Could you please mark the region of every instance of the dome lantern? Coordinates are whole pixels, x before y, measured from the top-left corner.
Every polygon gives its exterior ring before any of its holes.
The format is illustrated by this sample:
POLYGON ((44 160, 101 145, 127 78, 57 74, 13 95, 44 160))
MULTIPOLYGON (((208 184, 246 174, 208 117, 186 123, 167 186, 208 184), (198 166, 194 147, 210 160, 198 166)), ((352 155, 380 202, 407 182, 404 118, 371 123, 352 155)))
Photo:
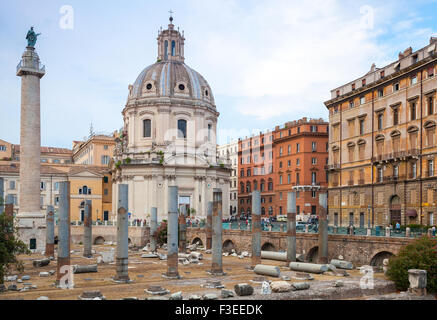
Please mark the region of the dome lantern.
POLYGON ((173 17, 170 15, 170 23, 167 30, 164 30, 160 32, 157 39, 158 41, 158 61, 175 61, 184 62, 184 43, 185 39, 183 35, 179 31, 174 29, 173 21, 173 17))

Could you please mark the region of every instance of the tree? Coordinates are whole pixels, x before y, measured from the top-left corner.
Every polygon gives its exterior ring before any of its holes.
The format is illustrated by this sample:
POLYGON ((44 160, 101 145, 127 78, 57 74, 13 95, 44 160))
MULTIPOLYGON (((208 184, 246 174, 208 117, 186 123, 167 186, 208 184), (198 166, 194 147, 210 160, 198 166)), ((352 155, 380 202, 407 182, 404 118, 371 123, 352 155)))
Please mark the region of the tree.
POLYGON ((155 234, 157 238, 157 243, 160 245, 167 243, 167 226, 168 228, 167 221, 165 220, 163 220, 157 230, 155 234))
POLYGON ((400 290, 407 290, 409 286, 408 273, 408 269, 419 269, 427 271, 427 292, 437 292, 437 240, 426 237, 422 237, 414 241, 401 249, 398 255, 395 257, 390 258, 387 271, 387 275, 389 279, 395 282, 396 287, 400 290))
POLYGON ((9 271, 11 266, 15 265, 18 271, 22 272, 24 269, 23 263, 16 258, 20 254, 29 254, 31 253, 26 244, 24 243, 15 236, 17 231, 14 227, 13 221, 13 217, 9 216, 3 213, 4 214, 0 214, 0 284, 3 284, 5 275, 9 271))

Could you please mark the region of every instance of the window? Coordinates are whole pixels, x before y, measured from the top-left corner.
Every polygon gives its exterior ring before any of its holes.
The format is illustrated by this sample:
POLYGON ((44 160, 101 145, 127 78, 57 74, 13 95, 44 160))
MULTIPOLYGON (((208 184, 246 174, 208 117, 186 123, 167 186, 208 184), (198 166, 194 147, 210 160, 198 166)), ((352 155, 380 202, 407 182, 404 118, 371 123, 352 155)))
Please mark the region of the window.
POLYGON ((247 177, 250 177, 251 175, 251 169, 247 169, 247 177))
POLYGON ((349 103, 349 107, 352 108, 354 107, 354 102, 352 99, 349 103))
POLYGON ((359 129, 360 135, 363 135, 364 133, 364 119, 360 119, 359 122, 359 129))
POLYGON ((312 184, 316 184, 317 182, 316 176, 316 172, 312 172, 312 176, 311 174, 312 177, 311 182, 312 180, 312 184))
POLYGON ((186 139, 187 137, 187 122, 188 121, 180 119, 182 120, 178 120, 178 138, 181 138, 186 139))
POLYGON ((40 184, 40 188, 41 190, 45 190, 46 188, 46 183, 45 182, 41 182, 40 184))
POLYGON ((316 146, 316 142, 312 142, 312 152, 316 152, 317 150, 316 146))
POLYGON ((428 71, 428 78, 430 78, 434 76, 434 68, 429 68, 428 71))
POLYGON ((14 190, 16 188, 16 184, 15 181, 11 180, 9 184, 9 189, 14 190))
POLYGON ((413 163, 412 164, 412 171, 411 178, 415 179, 417 176, 417 163, 415 162, 413 163))
POLYGON ((394 165, 393 168, 393 176, 394 178, 398 178, 399 174, 399 167, 398 165, 394 165))
POLYGON ((105 155, 101 157, 101 161, 102 165, 106 165, 109 164, 110 158, 109 156, 105 155))
POLYGON ((300 173, 296 173, 296 185, 300 185, 300 173))
POLYGON ((383 182, 383 169, 384 168, 380 167, 377 170, 377 176, 378 182, 383 182))
POLYGON ((151 121, 150 119, 146 119, 144 120, 143 121, 143 137, 146 138, 151 138, 151 121))
POLYGON ((287 164, 289 168, 291 165, 291 160, 288 160, 287 164))
POLYGON ((291 174, 288 174, 287 177, 287 183, 290 184, 291 184, 291 174))
POLYGON ((417 54, 412 57, 412 62, 413 64, 418 62, 418 55, 417 54))
POLYGON ((291 153, 291 145, 289 145, 288 148, 288 155, 292 154, 291 153))
POLYGON ((279 162, 279 168, 282 168, 282 162, 279 162))
POLYGON ((108 195, 108 190, 106 187, 104 190, 104 195, 108 195))
POLYGON ((171 45, 172 45, 171 51, 171 55, 174 56, 175 56, 175 54, 176 46, 175 41, 172 41, 171 45))
POLYGON ((318 127, 314 125, 315 126, 311 126, 311 132, 318 132, 318 127))
POLYGON ((210 124, 208 124, 208 141, 211 141, 211 137, 212 125, 210 124))
POLYGON ((244 170, 241 170, 240 173, 240 177, 244 177, 244 170))
POLYGON ((433 165, 434 161, 432 160, 428 160, 428 177, 430 177, 434 176, 434 169, 433 165))
POLYGON ((300 164, 300 160, 298 157, 296 160, 296 165, 299 166, 300 164))
POLYGON ((281 157, 283 153, 283 149, 281 146, 279 150, 279 154, 281 157))
POLYGON ((300 145, 298 142, 296 145, 296 152, 299 153, 300 151, 300 145))
POLYGON ((385 77, 385 71, 384 70, 380 72, 380 77, 381 79, 385 77))
POLYGON ((397 83, 393 85, 393 92, 399 91, 400 87, 400 85, 401 84, 397 83))
POLYGON ((379 89, 378 92, 378 97, 381 98, 384 96, 384 93, 383 89, 379 89))
POLYGON ((281 174, 279 177, 279 184, 282 185, 283 183, 283 177, 281 174))
POLYGON ((59 205, 59 197, 55 197, 54 200, 54 205, 57 206, 59 205))
POLYGON ((354 82, 351 86, 352 91, 356 89, 356 86, 354 82))
POLYGON ((378 125, 378 130, 382 130, 383 128, 383 114, 381 113, 376 117, 378 117, 377 121, 378 125))
POLYGON ((108 150, 108 145, 104 145, 104 150, 108 150))
POLYGON ((103 179, 104 183, 108 183, 109 182, 109 178, 106 176, 105 175, 103 179))
POLYGON ((366 101, 364 96, 360 97, 360 104, 365 104, 366 101))
POLYGON ((414 102, 412 102, 410 108, 410 116, 411 120, 416 120, 416 103, 414 102))
POLYGON ((316 198, 316 192, 314 189, 312 192, 312 198, 316 198))
POLYGON ((413 85, 417 84, 417 76, 413 76, 411 79, 411 85, 413 85))
POLYGON ((317 161, 317 158, 313 158, 311 159, 312 165, 316 165, 317 161))
POLYGON ((433 97, 429 97, 428 100, 428 115, 432 115, 434 112, 433 97))
POLYGON ((5 145, 0 145, 0 151, 6 151, 7 149, 5 145))
POLYGON ((393 110, 393 125, 398 125, 399 123, 399 111, 397 108, 393 110))

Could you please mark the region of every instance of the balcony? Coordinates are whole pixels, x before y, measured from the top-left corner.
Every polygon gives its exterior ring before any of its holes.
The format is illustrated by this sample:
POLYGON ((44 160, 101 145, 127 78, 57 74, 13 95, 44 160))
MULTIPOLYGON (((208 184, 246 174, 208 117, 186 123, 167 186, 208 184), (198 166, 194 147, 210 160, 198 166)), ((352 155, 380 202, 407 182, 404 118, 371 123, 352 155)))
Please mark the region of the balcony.
POLYGON ((325 168, 327 170, 333 171, 337 170, 340 170, 340 164, 336 163, 338 164, 334 164, 326 165, 325 168))
POLYGON ((21 60, 17 66, 16 70, 17 72, 17 74, 20 70, 21 69, 28 69, 35 70, 40 73, 45 73, 45 66, 41 64, 39 60, 37 59, 30 59, 32 60, 27 59, 25 60, 21 60))

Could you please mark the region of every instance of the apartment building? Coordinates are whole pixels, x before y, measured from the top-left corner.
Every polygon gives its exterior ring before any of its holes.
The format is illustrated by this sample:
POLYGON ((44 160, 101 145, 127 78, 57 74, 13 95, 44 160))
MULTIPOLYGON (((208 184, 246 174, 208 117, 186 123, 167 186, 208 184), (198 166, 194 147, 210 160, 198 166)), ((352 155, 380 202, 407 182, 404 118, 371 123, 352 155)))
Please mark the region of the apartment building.
POLYGON ((365 227, 370 226, 385 226, 399 222, 404 225, 412 224, 435 225, 435 214, 437 210, 437 179, 434 168, 437 150, 436 139, 436 125, 437 121, 436 98, 437 83, 436 72, 437 57, 436 52, 437 38, 431 38, 428 45, 416 51, 409 48, 399 54, 398 60, 382 68, 372 65, 371 70, 364 76, 331 91, 331 100, 324 102, 329 111, 330 134, 329 139, 329 223, 333 225, 365 227))
POLYGON ((229 164, 232 168, 230 180, 230 203, 229 214, 232 216, 237 214, 238 210, 238 141, 234 141, 227 144, 217 146, 217 155, 219 158, 219 162, 229 164))

